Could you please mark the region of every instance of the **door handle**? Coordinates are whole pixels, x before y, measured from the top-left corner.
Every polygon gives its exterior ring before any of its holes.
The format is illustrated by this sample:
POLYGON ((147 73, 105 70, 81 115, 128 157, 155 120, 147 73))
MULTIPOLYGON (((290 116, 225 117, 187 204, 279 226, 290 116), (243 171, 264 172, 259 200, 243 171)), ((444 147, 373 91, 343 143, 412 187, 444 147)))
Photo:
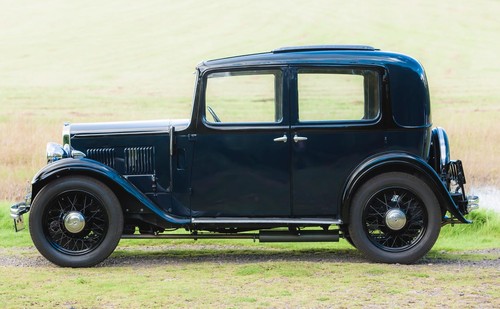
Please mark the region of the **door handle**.
POLYGON ((296 133, 293 138, 294 142, 296 143, 300 141, 305 141, 309 138, 300 136, 299 137, 296 133))
POLYGON ((286 134, 285 133, 282 137, 274 138, 273 141, 278 142, 282 142, 286 143, 288 139, 287 138, 286 134))

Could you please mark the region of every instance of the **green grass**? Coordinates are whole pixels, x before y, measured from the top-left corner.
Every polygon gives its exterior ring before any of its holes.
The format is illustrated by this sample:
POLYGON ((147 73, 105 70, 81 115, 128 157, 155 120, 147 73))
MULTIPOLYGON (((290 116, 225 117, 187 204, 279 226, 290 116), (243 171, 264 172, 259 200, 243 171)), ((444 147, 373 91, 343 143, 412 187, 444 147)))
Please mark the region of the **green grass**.
POLYGON ((10 281, 0 281, 0 301, 7 307, 135 307, 139 305, 143 307, 216 307, 220 308, 243 307, 307 307, 330 306, 350 308, 358 308, 366 305, 399 307, 412 306, 422 307, 443 305, 443 300, 455 298, 454 305, 469 306, 480 303, 485 307, 494 307, 500 294, 497 282, 499 270, 465 268, 451 273, 446 267, 433 265, 416 266, 380 265, 375 268, 369 264, 357 263, 263 262, 255 266, 247 264, 229 263, 223 261, 213 263, 176 263, 144 267, 135 266, 110 267, 89 269, 25 268, 20 272, 12 267, 0 268, 0 275, 10 281))
POLYGON ((468 215, 468 218, 474 222, 470 225, 463 225, 459 224, 454 226, 446 226, 442 228, 440 236, 434 248, 438 250, 448 250, 453 251, 459 248, 467 248, 471 250, 475 249, 500 248, 500 214, 491 210, 477 210, 468 215))
POLYGON ((0 266, 0 296, 0 302, 5 308, 26 307, 135 307, 139 304, 145 307, 221 307, 225 308, 268 307, 321 307, 360 308, 367 305, 402 307, 406 306, 431 307, 442 305, 445 300, 453 300, 454 305, 469 307, 479 303, 486 308, 498 305, 500 290, 497 281, 500 271, 490 267, 473 267, 470 263, 499 258, 497 253, 487 253, 488 249, 498 249, 500 214, 491 211, 479 210, 470 215, 476 224, 444 227, 437 243, 428 255, 417 265, 388 265, 367 263, 355 249, 342 240, 338 243, 309 243, 261 244, 246 240, 173 241, 169 240, 123 240, 105 265, 87 269, 65 269, 56 267, 47 262, 34 250, 27 230, 14 234, 8 212, 9 203, 1 202, 0 210, 0 254, 4 257, 27 259, 36 263, 30 267, 16 266, 0 266), (470 267, 460 264, 468 261, 470 267))

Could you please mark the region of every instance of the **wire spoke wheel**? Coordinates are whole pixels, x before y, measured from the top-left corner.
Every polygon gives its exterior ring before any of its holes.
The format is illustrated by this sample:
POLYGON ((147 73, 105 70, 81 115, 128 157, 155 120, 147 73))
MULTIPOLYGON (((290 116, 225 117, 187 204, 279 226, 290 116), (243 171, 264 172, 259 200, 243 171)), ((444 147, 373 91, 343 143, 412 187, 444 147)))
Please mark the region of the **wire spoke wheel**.
POLYGON ((387 251, 402 251, 407 250, 416 244, 425 232, 427 224, 427 213, 422 201, 414 194, 408 190, 400 188, 389 188, 381 191, 375 194, 368 202, 365 206, 363 213, 364 230, 371 242, 380 248, 387 251))
POLYGON ((72 255, 79 255, 87 253, 95 249, 103 241, 108 229, 108 218, 105 210, 102 204, 95 196, 90 193, 81 191, 68 191, 60 194, 51 201, 46 209, 43 220, 44 224, 44 234, 50 244, 57 250, 72 255))
POLYGON ((124 223, 122 208, 115 194, 103 183, 93 178, 86 176, 67 176, 49 182, 35 197, 31 207, 29 224, 31 237, 36 247, 41 254, 54 264, 65 267, 88 267, 93 266, 101 262, 111 254, 116 247, 121 237, 124 223))
POLYGON ((352 201, 349 219, 348 232, 355 246, 368 258, 376 262, 393 263, 402 263, 406 264, 415 262, 423 256, 431 249, 438 237, 441 226, 441 210, 438 200, 428 184, 415 175, 399 172, 391 172, 378 175, 366 181, 357 191, 352 201))

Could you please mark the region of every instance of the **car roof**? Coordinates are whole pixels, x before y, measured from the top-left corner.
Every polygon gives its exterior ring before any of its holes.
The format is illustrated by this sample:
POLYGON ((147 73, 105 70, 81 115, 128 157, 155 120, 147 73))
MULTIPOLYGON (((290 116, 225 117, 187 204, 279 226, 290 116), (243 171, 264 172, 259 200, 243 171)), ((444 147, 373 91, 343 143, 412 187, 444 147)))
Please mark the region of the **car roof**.
POLYGON ((325 65, 329 64, 342 65, 376 65, 385 67, 390 64, 397 64, 405 66, 413 66, 420 67, 417 61, 410 57, 402 54, 380 50, 370 46, 362 45, 313 45, 311 46, 301 46, 283 47, 275 49, 269 52, 258 53, 221 58, 202 62, 197 67, 200 71, 204 71, 208 69, 229 68, 234 68, 252 66, 265 66, 295 64, 325 65))
POLYGON ((403 127, 426 127, 430 125, 430 103, 428 87, 424 69, 418 61, 407 55, 377 49, 370 46, 360 45, 318 45, 312 46, 282 47, 269 52, 251 54, 218 59, 202 62, 197 66, 202 78, 207 73, 215 71, 294 66, 310 67, 317 66, 370 67, 383 68, 388 74, 384 81, 390 80, 390 98, 394 120, 403 127))

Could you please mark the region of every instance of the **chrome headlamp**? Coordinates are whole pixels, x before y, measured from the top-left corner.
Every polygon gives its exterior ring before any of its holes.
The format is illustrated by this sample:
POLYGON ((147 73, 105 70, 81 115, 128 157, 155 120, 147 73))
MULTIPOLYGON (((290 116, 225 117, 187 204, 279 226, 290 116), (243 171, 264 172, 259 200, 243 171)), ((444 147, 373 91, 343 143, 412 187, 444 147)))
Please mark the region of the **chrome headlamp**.
POLYGON ((72 149, 71 145, 65 144, 66 145, 62 146, 59 144, 52 142, 48 142, 46 148, 47 163, 55 162, 56 161, 65 158, 69 158, 69 157, 77 159, 84 158, 85 156, 86 155, 82 152, 77 150, 72 149))
POLYGON ((58 144, 53 142, 48 142, 46 148, 47 163, 53 162, 59 160, 63 158, 67 158, 68 157, 68 153, 66 151, 62 146, 58 144))

